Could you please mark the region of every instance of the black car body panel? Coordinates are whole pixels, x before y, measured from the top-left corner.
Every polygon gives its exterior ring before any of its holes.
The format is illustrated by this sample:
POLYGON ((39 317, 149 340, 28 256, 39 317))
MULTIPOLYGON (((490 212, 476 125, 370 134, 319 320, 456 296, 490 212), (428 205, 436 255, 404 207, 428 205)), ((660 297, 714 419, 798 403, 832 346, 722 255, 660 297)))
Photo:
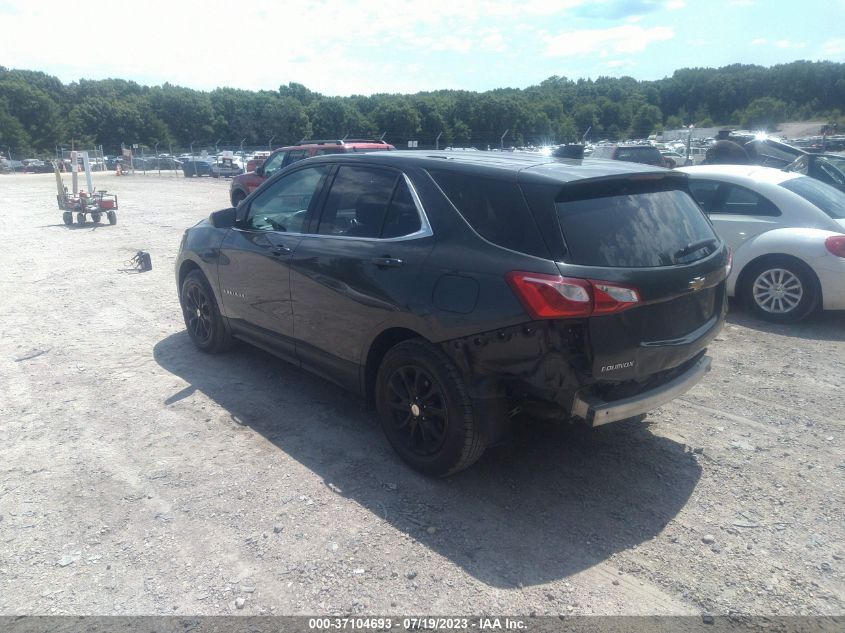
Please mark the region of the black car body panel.
POLYGON ((562 419, 571 414, 575 394, 600 394, 606 398, 628 396, 675 378, 699 358, 724 321, 727 247, 715 238, 710 251, 686 264, 638 268, 586 266, 571 262, 554 201, 563 189, 583 181, 617 183, 622 179, 673 179, 665 187, 685 192, 685 175, 645 165, 607 160, 561 160, 543 157, 446 152, 385 152, 370 154, 346 154, 312 158, 285 168, 256 189, 238 206, 236 226, 215 228, 208 220, 188 230, 176 266, 179 282, 193 266, 202 269, 234 334, 365 396, 372 392, 373 360, 389 342, 415 335, 439 346, 460 369, 473 398, 490 411, 488 437, 496 436, 499 416, 515 406, 562 419), (422 216, 420 231, 392 240, 316 234, 334 177, 347 164, 396 172, 406 183, 422 216), (483 238, 455 207, 432 174, 442 171, 510 183, 519 189, 542 237, 535 255, 510 249, 483 238), (510 270, 634 285, 642 297, 638 306, 613 314, 583 318, 537 319, 530 314, 505 277, 510 270), (319 187, 297 217, 302 232, 244 229, 244 221, 263 192, 297 171, 324 166, 319 187))

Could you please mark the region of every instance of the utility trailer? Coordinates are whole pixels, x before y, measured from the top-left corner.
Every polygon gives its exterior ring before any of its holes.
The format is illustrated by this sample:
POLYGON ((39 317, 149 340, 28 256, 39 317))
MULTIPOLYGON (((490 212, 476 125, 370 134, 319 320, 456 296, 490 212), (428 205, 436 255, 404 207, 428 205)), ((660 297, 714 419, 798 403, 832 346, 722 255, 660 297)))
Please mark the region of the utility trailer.
POLYGON ((86 152, 81 152, 88 185, 88 191, 77 189, 76 155, 73 151, 72 166, 73 191, 72 195, 64 185, 57 163, 53 163, 57 187, 57 201, 59 209, 63 211, 63 222, 67 225, 72 225, 75 213, 78 224, 84 224, 89 214, 92 222, 96 224, 100 222, 104 213, 110 225, 115 225, 117 221, 118 198, 116 194, 110 194, 105 190, 97 191, 93 186, 89 160, 86 152))

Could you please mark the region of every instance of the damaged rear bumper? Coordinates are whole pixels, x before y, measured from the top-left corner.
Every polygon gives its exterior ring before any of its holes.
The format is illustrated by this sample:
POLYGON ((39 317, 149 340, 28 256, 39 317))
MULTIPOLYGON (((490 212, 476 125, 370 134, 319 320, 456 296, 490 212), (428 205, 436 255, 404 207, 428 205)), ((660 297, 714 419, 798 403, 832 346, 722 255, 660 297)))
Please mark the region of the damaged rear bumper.
POLYGON ((703 356, 685 371, 673 379, 657 387, 632 396, 610 401, 604 400, 583 390, 575 394, 572 407, 572 416, 580 419, 593 427, 625 419, 648 412, 678 397, 689 390, 698 383, 711 368, 711 359, 707 356, 703 356))

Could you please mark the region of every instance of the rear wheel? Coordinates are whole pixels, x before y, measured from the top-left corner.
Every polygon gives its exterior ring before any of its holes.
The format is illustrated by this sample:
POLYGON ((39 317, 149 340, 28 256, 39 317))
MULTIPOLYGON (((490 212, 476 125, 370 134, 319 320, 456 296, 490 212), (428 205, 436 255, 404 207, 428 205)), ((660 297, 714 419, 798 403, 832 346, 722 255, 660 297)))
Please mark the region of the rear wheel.
POLYGON ((73 222, 73 216, 71 212, 64 212, 62 217, 65 225, 71 225, 73 222))
POLYGON ((818 306, 819 294, 816 277, 806 265, 798 261, 781 257, 767 260, 755 264, 743 276, 742 298, 754 313, 759 317, 772 322, 789 323, 798 321, 809 315, 818 306))
POLYGON ((215 300, 214 295, 205 277, 199 270, 194 270, 187 275, 182 285, 180 297, 184 320, 190 337, 197 348, 208 353, 219 353, 231 347, 231 337, 226 327, 215 300))
POLYGON ((480 458, 485 448, 469 395, 459 370, 443 352, 425 341, 414 339, 400 343, 388 351, 379 368, 376 381, 375 397, 379 421, 390 443, 404 461, 420 472, 434 476, 445 476, 466 468, 480 458))

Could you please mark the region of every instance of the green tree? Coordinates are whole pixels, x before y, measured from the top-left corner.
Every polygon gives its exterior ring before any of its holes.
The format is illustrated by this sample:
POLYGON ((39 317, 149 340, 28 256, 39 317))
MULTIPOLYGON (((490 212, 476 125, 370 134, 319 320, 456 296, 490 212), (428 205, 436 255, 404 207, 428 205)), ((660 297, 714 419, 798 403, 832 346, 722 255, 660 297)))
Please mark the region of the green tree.
POLYGON ((662 124, 662 114, 659 108, 653 105, 648 104, 640 107, 637 111, 632 120, 631 135, 635 138, 646 138, 654 131, 657 126, 662 124))
POLYGON ((751 102, 745 110, 741 118, 741 125, 749 129, 774 130, 777 124, 786 119, 787 109, 786 105, 782 100, 771 97, 761 97, 751 102))

